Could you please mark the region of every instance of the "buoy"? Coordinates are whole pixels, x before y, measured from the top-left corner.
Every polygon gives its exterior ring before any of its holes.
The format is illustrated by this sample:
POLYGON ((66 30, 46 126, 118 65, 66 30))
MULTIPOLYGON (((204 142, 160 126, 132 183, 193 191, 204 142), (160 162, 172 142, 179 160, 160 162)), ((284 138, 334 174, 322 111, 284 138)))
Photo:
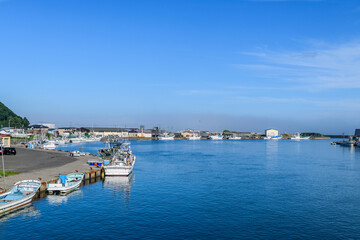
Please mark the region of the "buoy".
POLYGON ((101 176, 103 180, 105 177, 105 172, 104 168, 101 168, 101 176))

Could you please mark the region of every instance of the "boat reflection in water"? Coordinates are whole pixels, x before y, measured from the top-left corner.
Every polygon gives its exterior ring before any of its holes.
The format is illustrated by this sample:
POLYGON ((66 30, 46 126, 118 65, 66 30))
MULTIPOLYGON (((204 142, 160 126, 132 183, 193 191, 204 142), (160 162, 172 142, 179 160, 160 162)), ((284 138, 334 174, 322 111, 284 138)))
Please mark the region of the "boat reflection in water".
POLYGON ((11 211, 7 212, 3 215, 0 216, 0 223, 8 220, 15 217, 20 217, 24 218, 33 217, 38 217, 41 215, 39 209, 38 211, 32 203, 29 203, 29 204, 11 211))
POLYGON ((105 189, 106 188, 112 189, 114 192, 118 192, 122 193, 124 200, 127 204, 129 202, 131 186, 134 180, 134 173, 132 173, 128 176, 106 176, 103 181, 105 189))
POLYGON ((59 205, 66 204, 69 198, 73 199, 80 198, 83 196, 81 189, 76 191, 70 193, 66 195, 49 195, 48 194, 47 199, 50 205, 59 205))

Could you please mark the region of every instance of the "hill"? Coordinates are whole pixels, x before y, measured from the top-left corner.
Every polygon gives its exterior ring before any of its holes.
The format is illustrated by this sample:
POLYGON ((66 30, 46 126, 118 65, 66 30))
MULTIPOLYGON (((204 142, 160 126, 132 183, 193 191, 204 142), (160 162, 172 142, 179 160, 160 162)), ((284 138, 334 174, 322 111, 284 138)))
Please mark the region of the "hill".
POLYGON ((26 128, 29 126, 29 122, 27 118, 25 117, 23 118, 17 115, 7 107, 1 102, 0 103, 0 127, 8 127, 10 122, 10 126, 13 127, 22 128, 26 128))

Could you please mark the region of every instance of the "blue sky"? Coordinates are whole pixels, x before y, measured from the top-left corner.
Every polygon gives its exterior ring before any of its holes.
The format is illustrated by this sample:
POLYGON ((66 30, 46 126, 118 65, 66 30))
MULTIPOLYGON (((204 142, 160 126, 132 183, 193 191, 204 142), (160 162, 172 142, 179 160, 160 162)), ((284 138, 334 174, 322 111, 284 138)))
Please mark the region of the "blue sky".
POLYGON ((203 1, 199 0, 165 1, 69 0, 56 1, 40 0, 0 0, 0 80, 2 87, 1 100, 19 115, 27 116, 32 123, 51 122, 61 126, 137 126, 143 123, 147 128, 158 124, 164 128, 176 130, 186 128, 217 130, 260 131, 273 126, 283 132, 314 131, 326 133, 353 133, 354 128, 360 127, 360 2, 356 0, 251 0, 203 1))

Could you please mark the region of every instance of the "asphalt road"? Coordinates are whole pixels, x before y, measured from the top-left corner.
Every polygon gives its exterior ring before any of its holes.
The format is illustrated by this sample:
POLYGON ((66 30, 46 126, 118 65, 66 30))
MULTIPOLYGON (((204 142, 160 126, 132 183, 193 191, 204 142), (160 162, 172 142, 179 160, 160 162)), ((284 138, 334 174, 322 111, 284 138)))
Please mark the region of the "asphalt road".
MULTIPOLYGON (((74 158, 69 156, 69 153, 47 150, 40 150, 28 149, 20 147, 16 147, 17 155, 4 155, 5 165, 5 169, 8 170, 22 172, 29 172, 34 170, 38 170, 46 168, 58 167, 74 161, 74 158)), ((0 165, 0 169, 2 169, 1 163, 0 165)))

